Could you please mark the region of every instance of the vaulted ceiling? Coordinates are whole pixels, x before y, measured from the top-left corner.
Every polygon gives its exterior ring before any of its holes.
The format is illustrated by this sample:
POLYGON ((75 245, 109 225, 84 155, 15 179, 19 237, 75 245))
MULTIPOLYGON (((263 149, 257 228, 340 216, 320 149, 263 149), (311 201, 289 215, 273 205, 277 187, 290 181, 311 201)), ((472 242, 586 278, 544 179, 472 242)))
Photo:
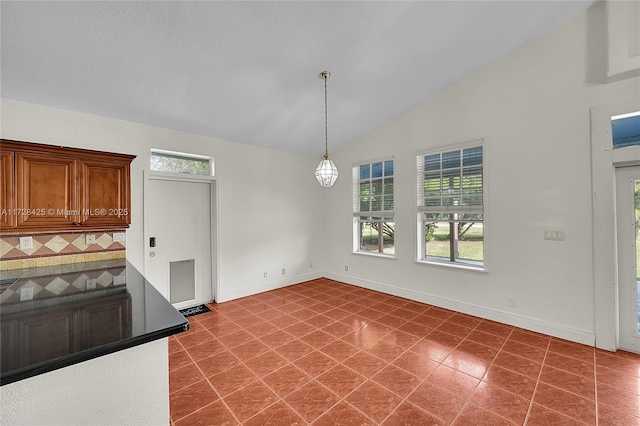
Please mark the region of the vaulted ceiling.
POLYGON ((328 81, 329 115, 329 151, 332 152, 590 7, 596 1, 399 1, 381 2, 281 1, 277 2, 211 1, 116 1, 71 2, 67 1, 1 1, 0 6, 1 20, 1 96, 6 98, 126 120, 280 150, 318 156, 324 153, 324 85, 318 73, 327 69, 333 74, 328 81))

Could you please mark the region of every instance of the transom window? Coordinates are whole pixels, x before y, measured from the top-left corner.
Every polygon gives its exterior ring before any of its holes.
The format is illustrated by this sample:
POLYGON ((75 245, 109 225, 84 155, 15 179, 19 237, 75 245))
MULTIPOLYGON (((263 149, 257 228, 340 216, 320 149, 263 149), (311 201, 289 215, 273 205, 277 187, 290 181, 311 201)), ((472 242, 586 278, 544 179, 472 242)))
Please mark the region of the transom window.
POLYGON ((613 148, 615 149, 630 146, 635 146, 640 145, 640 111, 632 113, 625 114, 618 116, 612 117, 612 134, 613 148))
POLYGON ((484 267, 484 162, 482 140, 476 140, 468 145, 459 149, 434 152, 424 151, 417 154, 418 189, 417 194, 418 204, 417 211, 420 228, 418 243, 418 258, 422 261, 461 264, 480 268, 484 267))
POLYGON ((170 151, 152 149, 151 153, 150 170, 156 171, 191 174, 213 176, 213 166, 211 157, 199 155, 182 153, 170 151))
POLYGON ((354 248, 354 252, 395 255, 394 190, 394 163, 392 158, 374 162, 370 162, 354 165, 352 169, 353 185, 354 248))

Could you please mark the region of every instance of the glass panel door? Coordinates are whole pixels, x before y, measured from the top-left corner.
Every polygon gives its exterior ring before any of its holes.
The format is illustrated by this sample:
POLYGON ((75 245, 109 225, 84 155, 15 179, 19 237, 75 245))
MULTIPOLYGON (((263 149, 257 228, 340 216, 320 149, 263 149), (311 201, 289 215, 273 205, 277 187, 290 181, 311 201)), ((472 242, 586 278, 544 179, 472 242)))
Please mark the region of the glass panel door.
POLYGON ((640 263, 640 166, 616 168, 616 204, 617 226, 619 318, 619 348, 640 353, 640 335, 639 298, 638 285, 640 278, 638 267, 640 263))

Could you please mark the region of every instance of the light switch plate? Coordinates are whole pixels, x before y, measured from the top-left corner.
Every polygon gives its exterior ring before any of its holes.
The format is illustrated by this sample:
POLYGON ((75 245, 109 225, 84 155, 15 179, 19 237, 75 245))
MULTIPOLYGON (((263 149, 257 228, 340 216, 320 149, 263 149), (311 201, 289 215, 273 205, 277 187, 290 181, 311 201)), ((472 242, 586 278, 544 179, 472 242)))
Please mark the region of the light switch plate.
POLYGON ((564 230, 560 229, 545 229, 544 232, 544 239, 546 240, 559 241, 564 241, 565 239, 565 234, 564 230))
POLYGON ((113 242, 121 242, 125 241, 125 233, 123 232, 114 232, 113 235, 113 242))
POLYGON ((121 285, 126 284, 126 277, 124 276, 114 276, 113 279, 113 285, 121 285))

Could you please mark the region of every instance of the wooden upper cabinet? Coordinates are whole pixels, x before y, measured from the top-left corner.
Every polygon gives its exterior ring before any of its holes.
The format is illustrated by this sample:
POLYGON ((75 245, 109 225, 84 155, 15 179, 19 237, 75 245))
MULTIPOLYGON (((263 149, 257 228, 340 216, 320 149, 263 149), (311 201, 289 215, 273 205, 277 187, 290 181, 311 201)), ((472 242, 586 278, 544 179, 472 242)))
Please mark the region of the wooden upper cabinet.
POLYGON ((92 226, 111 225, 118 225, 127 226, 130 222, 130 199, 129 176, 129 162, 109 163, 97 161, 86 161, 81 163, 81 177, 80 181, 84 182, 82 187, 80 200, 81 210, 80 222, 84 225, 92 226))
POLYGON ((0 229, 10 228, 16 226, 15 198, 14 175, 14 156, 13 152, 0 151, 0 156, 0 229))
POLYGON ((57 158, 46 155, 16 153, 17 211, 17 228, 34 227, 71 227, 78 222, 78 216, 75 209, 77 205, 77 161, 69 158, 57 158))
POLYGON ((130 223, 130 163, 136 156, 109 153, 13 141, 0 140, 2 186, 0 190, 1 211, 14 213, 1 216, 0 229, 4 232, 32 230, 43 231, 77 230, 81 228, 92 228, 127 227, 130 223))

